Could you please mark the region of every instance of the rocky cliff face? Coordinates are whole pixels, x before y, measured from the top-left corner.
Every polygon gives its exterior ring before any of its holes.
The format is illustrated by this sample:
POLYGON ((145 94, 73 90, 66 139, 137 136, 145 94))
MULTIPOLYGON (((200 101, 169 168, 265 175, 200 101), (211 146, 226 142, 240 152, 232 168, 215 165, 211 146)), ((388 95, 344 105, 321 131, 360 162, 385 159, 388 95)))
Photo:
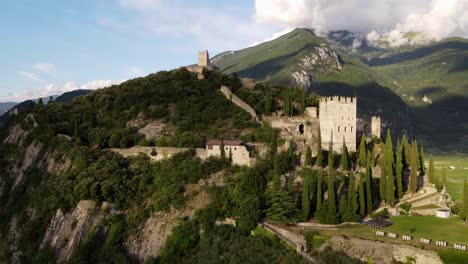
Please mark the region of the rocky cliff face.
POLYGON ((334 49, 330 47, 315 47, 312 51, 308 52, 299 62, 297 66, 297 70, 292 73, 292 77, 291 84, 294 86, 298 86, 307 89, 311 86, 311 82, 316 79, 321 75, 327 72, 332 71, 338 71, 342 69, 343 63, 341 59, 334 49))
POLYGON ((173 209, 168 212, 156 212, 141 225, 137 234, 126 241, 125 245, 129 254, 136 258, 142 262, 146 261, 150 257, 158 256, 167 239, 180 218, 187 217, 192 218, 194 215, 196 210, 206 206, 211 202, 210 197, 206 190, 207 186, 223 185, 222 173, 218 173, 207 179, 201 180, 196 184, 187 185, 185 194, 188 199, 184 208, 180 209, 173 209))
POLYGON ((107 214, 112 212, 112 207, 109 203, 104 203, 99 208, 94 201, 80 201, 74 210, 65 214, 60 210, 58 210, 52 219, 49 225, 43 240, 42 247, 49 246, 55 253, 58 262, 62 262, 70 259, 74 250, 85 238, 88 233, 100 223, 100 222, 107 214))

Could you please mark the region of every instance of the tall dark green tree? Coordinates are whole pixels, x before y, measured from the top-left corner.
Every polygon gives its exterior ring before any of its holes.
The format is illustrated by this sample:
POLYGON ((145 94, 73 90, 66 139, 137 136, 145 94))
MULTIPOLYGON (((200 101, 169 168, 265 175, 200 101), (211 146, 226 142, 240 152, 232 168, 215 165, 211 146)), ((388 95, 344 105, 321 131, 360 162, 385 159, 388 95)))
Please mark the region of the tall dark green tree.
POLYGON ((40 106, 44 106, 43 100, 41 97, 38 101, 37 105, 40 106))
POLYGON ((433 184, 435 184, 435 169, 434 164, 433 157, 434 156, 430 155, 429 163, 428 174, 429 181, 433 184))
POLYGON ((403 192, 403 181, 402 177, 403 169, 403 146, 399 140, 398 140, 397 144, 396 163, 396 168, 397 188, 397 196, 400 200, 402 198, 403 192))
POLYGON ((291 88, 286 88, 284 92, 284 97, 283 101, 284 105, 283 104, 284 114, 287 116, 292 116, 293 109, 292 104, 291 92, 291 88))
POLYGON ((303 219, 307 221, 310 217, 312 213, 311 208, 312 210, 312 203, 314 198, 315 192, 315 177, 313 177, 312 173, 308 168, 305 173, 303 181, 302 192, 302 205, 303 219))
POLYGON ((411 146, 405 133, 402 138, 403 153, 404 154, 403 157, 405 166, 406 166, 410 167, 411 159, 411 146))
POLYGON ((424 150, 423 146, 421 146, 420 153, 420 162, 421 170, 422 174, 425 174, 426 173, 425 162, 425 157, 424 150))
POLYGON ((310 147, 311 146, 307 146, 306 154, 305 159, 305 165, 310 166, 312 165, 312 151, 310 147))
POLYGON ((304 113, 306 109, 307 105, 306 98, 307 100, 307 94, 305 90, 301 88, 298 89, 301 89, 301 100, 300 104, 301 108, 301 113, 304 113))
POLYGON ((328 200, 328 208, 330 213, 336 214, 336 201, 335 195, 336 197, 334 186, 334 170, 333 166, 334 162, 333 151, 331 147, 328 153, 328 176, 327 180, 328 200))
POLYGON ((351 209, 352 214, 355 214, 358 210, 359 206, 355 188, 356 188, 355 181, 355 177, 353 173, 351 171, 349 175, 348 194, 348 207, 350 211, 351 209))
POLYGON ((348 162, 349 158, 348 157, 348 153, 344 138, 343 137, 343 142, 341 158, 341 165, 343 170, 348 170, 348 162))
POLYGON ((319 167, 323 167, 323 152, 322 148, 321 131, 319 127, 318 132, 317 149, 316 165, 319 167))
POLYGON ((386 175, 387 177, 386 168, 386 162, 385 158, 386 152, 386 148, 384 148, 384 158, 379 161, 381 162, 378 162, 381 168, 381 176, 379 182, 379 189, 380 199, 382 200, 386 200, 386 186, 387 182, 386 175))
POLYGON ((371 154, 369 150, 368 152, 366 162, 366 178, 365 182, 366 188, 366 205, 367 213, 370 214, 372 213, 373 207, 372 187, 372 172, 371 165, 372 167, 371 160, 371 154))
POLYGON ((317 183, 317 194, 316 198, 317 202, 316 209, 318 211, 320 211, 322 207, 322 202, 323 196, 322 198, 323 180, 323 169, 320 169, 319 174, 318 172, 317 183))
POLYGON ((413 195, 416 193, 417 187, 417 181, 418 171, 419 159, 417 155, 415 142, 413 142, 411 146, 410 154, 411 152, 410 161, 410 170, 409 185, 409 189, 413 195))
POLYGON ((359 214, 361 217, 365 215, 366 213, 366 202, 364 182, 364 175, 361 175, 359 182, 359 214))
POLYGON ((363 132, 361 139, 359 147, 358 159, 358 163, 360 167, 364 168, 366 165, 366 153, 367 155, 366 144, 365 135, 363 132))
POLYGON ((277 136, 275 131, 273 129, 272 131, 272 135, 271 135, 269 151, 271 163, 272 162, 275 160, 277 153, 277 136))
POLYGON ((395 187, 394 182, 394 171, 393 167, 394 163, 393 150, 392 138, 391 140, 390 130, 387 131, 386 146, 386 153, 384 157, 385 161, 385 165, 386 179, 387 180, 386 187, 386 202, 392 206, 394 205, 395 199, 394 191, 395 187))
POLYGON ((224 140, 221 140, 220 150, 221 152, 220 154, 222 159, 226 158, 226 154, 225 149, 224 140))

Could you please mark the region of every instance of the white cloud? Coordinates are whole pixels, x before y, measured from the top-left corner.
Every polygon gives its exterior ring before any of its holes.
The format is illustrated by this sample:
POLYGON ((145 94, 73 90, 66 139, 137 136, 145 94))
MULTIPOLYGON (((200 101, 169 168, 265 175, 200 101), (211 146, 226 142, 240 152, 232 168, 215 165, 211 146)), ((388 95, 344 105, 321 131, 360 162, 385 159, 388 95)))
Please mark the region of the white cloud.
POLYGON ((36 74, 28 71, 18 71, 17 73, 22 76, 31 80, 37 81, 41 81, 42 82, 43 80, 39 78, 36 74))
POLYGON ((12 93, 5 96, 0 96, 0 102, 8 102, 6 101, 20 102, 25 100, 46 97, 53 95, 59 95, 71 91, 79 89, 89 89, 94 90, 110 86, 114 84, 118 84, 123 81, 99 80, 94 80, 80 85, 78 85, 73 82, 68 82, 62 85, 48 84, 43 87, 35 89, 24 90, 16 93, 12 93))
POLYGON ((42 73, 48 74, 50 75, 55 73, 56 71, 56 66, 50 63, 46 63, 42 62, 44 63, 39 63, 32 65, 32 68, 42 73))
POLYGON ((126 75, 130 78, 140 77, 145 75, 146 74, 144 70, 140 68, 135 66, 132 66, 127 68, 126 75))
POLYGON ((208 7, 202 5, 192 6, 183 1, 177 1, 125 0, 120 0, 121 6, 129 10, 138 12, 138 19, 141 19, 140 24, 144 25, 146 29, 158 34, 162 34, 174 37, 179 37, 183 42, 188 36, 196 42, 194 49, 208 49, 215 52, 242 48, 256 41, 272 34, 285 27, 278 27, 256 21, 252 10, 244 9, 233 4, 232 6, 223 6, 222 8, 208 7))
POLYGON ((285 29, 280 31, 272 34, 270 37, 266 38, 261 41, 254 42, 254 43, 250 45, 250 47, 255 46, 259 44, 273 40, 279 37, 292 31, 292 28, 287 28, 285 29))
POLYGON ((439 39, 451 36, 461 36, 468 37, 468 0, 382 0, 376 1, 369 0, 255 0, 256 20, 289 27, 305 27, 314 28, 318 32, 325 32, 344 29, 362 33, 371 33, 368 37, 375 40, 384 40, 395 46, 403 44, 410 44, 431 39, 439 39), (415 38, 405 38, 406 32, 416 32, 421 33, 415 38))

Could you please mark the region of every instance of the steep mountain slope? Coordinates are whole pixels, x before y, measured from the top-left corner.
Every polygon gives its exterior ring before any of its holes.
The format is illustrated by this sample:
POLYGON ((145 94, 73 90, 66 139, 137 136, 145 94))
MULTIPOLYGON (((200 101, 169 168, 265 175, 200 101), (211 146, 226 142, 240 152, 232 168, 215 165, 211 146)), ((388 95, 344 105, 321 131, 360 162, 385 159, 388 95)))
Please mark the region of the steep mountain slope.
POLYGON ((358 96, 358 117, 362 119, 363 126, 360 130, 366 130, 371 115, 379 115, 383 117, 383 125, 399 133, 404 131, 411 133, 411 112, 401 98, 389 88, 391 80, 374 71, 370 67, 358 60, 339 51, 324 38, 318 37, 311 31, 307 29, 296 29, 291 32, 271 41, 239 51, 226 52, 214 57, 212 62, 221 68, 224 73, 234 73, 242 77, 250 77, 262 81, 300 86, 324 96, 329 95, 358 96))
POLYGON ((407 45, 393 48, 388 46, 376 47, 371 46, 357 34, 343 31, 329 34, 328 38, 342 51, 370 66, 373 70, 390 79, 388 87, 400 96, 406 103, 412 107, 416 120, 415 133, 424 141, 425 145, 447 151, 452 150, 467 151, 465 146, 467 141, 466 132, 468 125, 466 117, 468 113, 468 40, 461 38, 451 38, 422 45, 407 45), (362 44, 358 47, 352 47, 356 41, 362 44))
POLYGON ((18 103, 10 102, 0 102, 0 115, 12 108, 13 106, 17 104, 18 103))

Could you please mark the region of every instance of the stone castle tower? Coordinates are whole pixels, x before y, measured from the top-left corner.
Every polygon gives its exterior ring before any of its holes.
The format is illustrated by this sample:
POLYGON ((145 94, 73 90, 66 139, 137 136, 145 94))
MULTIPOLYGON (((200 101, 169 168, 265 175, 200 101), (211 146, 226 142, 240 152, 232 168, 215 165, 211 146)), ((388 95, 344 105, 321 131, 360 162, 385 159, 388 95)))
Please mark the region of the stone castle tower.
POLYGON ((380 138, 381 136, 381 121, 380 117, 376 116, 372 116, 371 121, 371 136, 374 137, 380 138))
POLYGON ((322 141, 322 148, 329 151, 329 145, 332 144, 332 147, 335 152, 341 153, 342 149, 343 141, 344 140, 349 152, 356 152, 356 127, 357 105, 357 101, 356 97, 348 97, 335 96, 331 97, 327 97, 321 98, 319 105, 319 114, 320 126, 322 141))
POLYGON ((210 63, 209 54, 207 50, 203 51, 198 52, 198 66, 203 66, 201 67, 210 66, 210 63))

